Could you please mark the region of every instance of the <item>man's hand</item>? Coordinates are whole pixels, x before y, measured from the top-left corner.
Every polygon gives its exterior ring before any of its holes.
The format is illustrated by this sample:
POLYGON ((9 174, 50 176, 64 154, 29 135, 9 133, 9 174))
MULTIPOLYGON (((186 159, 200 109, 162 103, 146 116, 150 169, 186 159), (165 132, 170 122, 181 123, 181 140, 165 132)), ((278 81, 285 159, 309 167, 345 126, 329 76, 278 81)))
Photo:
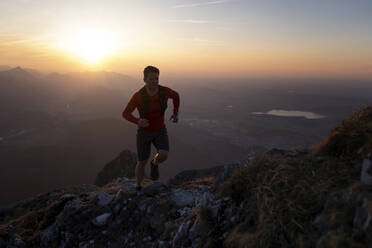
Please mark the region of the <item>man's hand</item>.
POLYGON ((177 123, 178 121, 178 114, 173 114, 170 118, 171 121, 172 119, 172 122, 177 123))
POLYGON ((138 126, 141 127, 148 127, 149 125, 149 121, 146 119, 140 119, 138 122, 138 126))

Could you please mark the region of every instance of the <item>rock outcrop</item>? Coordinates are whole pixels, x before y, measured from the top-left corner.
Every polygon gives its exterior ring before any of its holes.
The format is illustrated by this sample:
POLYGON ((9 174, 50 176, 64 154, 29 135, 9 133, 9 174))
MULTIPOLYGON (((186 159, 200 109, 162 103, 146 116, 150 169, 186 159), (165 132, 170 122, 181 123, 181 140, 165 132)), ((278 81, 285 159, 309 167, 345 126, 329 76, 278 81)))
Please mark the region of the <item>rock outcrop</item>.
POLYGON ((125 150, 121 152, 119 156, 110 162, 106 165, 104 167, 98 174, 96 177, 95 181, 95 185, 100 186, 102 186, 116 179, 117 178, 123 177, 130 178, 134 178, 135 174, 135 169, 137 161, 137 159, 136 154, 128 150, 125 150))

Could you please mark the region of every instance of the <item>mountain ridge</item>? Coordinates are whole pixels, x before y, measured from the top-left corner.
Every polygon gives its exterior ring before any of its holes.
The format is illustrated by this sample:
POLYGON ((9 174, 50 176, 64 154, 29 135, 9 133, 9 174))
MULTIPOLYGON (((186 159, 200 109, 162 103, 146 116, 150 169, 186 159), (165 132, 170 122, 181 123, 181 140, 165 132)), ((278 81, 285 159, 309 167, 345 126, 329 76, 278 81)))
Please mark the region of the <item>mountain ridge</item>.
POLYGON ((134 179, 119 177, 101 187, 86 184, 57 189, 0 209, 0 247, 11 246, 16 247, 229 247, 366 247, 371 245, 372 217, 372 106, 358 111, 331 130, 329 137, 312 150, 288 150, 274 149, 258 154, 252 154, 239 163, 230 164, 201 172, 195 171, 183 172, 165 183, 155 182, 145 179, 143 192, 136 192, 134 179))

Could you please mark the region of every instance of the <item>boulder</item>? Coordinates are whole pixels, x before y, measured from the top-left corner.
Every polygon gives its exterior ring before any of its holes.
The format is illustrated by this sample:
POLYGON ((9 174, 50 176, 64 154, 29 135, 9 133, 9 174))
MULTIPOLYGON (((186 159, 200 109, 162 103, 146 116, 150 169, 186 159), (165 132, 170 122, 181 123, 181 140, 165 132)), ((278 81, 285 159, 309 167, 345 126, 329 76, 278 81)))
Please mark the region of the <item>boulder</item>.
POLYGON ((105 226, 103 225, 107 224, 108 219, 111 215, 111 213, 105 213, 103 214, 98 216, 92 220, 92 223, 97 226, 105 226))

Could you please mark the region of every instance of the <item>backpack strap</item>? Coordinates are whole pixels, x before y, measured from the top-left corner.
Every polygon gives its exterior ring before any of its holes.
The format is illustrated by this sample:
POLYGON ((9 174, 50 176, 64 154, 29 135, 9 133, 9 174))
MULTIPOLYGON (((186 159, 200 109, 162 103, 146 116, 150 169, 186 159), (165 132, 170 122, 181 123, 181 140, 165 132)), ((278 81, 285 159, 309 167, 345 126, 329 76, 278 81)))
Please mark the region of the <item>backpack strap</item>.
POLYGON ((162 115, 163 116, 164 116, 166 108, 167 108, 167 103, 166 92, 166 88, 160 85, 159 86, 159 99, 161 107, 162 115))
POLYGON ((140 118, 143 119, 148 119, 149 109, 149 96, 146 90, 145 85, 140 91, 142 98, 142 105, 139 109, 140 118))
MULTIPOLYGON (((149 96, 145 87, 144 85, 144 87, 140 89, 140 91, 142 98, 142 105, 139 110, 140 117, 146 119, 148 119, 148 117, 150 109, 150 101, 149 96)), ((163 117, 165 113, 165 111, 167 108, 166 88, 160 85, 159 86, 159 99, 161 107, 161 112, 163 117)))

